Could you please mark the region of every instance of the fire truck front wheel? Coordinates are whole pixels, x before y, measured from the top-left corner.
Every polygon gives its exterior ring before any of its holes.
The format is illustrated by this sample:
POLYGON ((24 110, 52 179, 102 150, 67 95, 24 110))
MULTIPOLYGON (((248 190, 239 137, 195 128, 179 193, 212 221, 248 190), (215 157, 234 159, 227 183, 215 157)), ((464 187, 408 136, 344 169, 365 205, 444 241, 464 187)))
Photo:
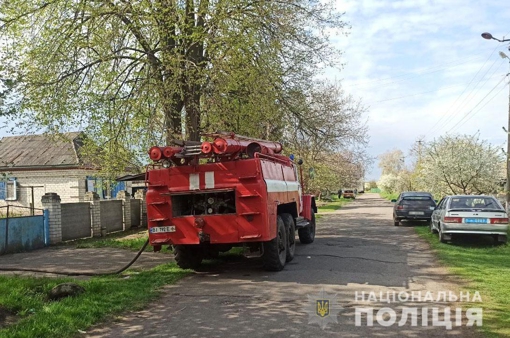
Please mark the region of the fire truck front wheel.
POLYGON ((287 230, 283 221, 281 217, 277 215, 277 233, 276 237, 272 240, 264 243, 264 252, 262 257, 263 265, 264 269, 271 271, 281 271, 284 267, 286 262, 287 254, 287 230))
POLYGON ((313 212, 312 211, 312 216, 309 224, 305 227, 299 229, 298 232, 299 238, 301 243, 305 244, 309 244, 313 242, 314 242, 316 227, 315 217, 315 213, 313 212))
POLYGON ((195 269, 201 264, 203 257, 203 252, 202 248, 198 245, 174 245, 174 252, 175 260, 178 266, 183 269, 195 269))

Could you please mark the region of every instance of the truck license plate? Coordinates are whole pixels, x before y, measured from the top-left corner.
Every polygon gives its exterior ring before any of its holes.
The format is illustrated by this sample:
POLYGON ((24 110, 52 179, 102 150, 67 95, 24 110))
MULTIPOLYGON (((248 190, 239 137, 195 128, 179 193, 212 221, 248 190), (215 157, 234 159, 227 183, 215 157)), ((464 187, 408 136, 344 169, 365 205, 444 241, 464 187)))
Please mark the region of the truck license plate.
POLYGON ((175 232, 176 230, 175 226, 164 226, 160 227, 154 227, 150 228, 150 233, 166 233, 175 232))

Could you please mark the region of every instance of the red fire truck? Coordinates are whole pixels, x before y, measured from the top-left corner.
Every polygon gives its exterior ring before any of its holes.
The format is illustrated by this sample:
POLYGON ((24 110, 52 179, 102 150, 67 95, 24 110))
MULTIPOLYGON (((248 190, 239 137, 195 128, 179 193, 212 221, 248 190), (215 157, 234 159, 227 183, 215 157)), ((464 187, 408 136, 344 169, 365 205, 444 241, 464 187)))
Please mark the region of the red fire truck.
POLYGON ((261 257, 265 269, 272 271, 282 270, 286 263, 294 258, 296 228, 301 243, 313 243, 315 236, 315 214, 317 210, 314 196, 303 194, 298 175, 298 168, 290 158, 281 154, 283 148, 280 143, 243 137, 232 133, 206 134, 211 140, 206 142, 176 141, 174 146, 152 147, 148 152, 153 163, 146 172, 147 193, 146 197, 149 239, 156 252, 164 245, 173 245, 176 263, 182 268, 197 268, 204 258, 213 257, 234 247, 242 246, 246 257, 261 257))

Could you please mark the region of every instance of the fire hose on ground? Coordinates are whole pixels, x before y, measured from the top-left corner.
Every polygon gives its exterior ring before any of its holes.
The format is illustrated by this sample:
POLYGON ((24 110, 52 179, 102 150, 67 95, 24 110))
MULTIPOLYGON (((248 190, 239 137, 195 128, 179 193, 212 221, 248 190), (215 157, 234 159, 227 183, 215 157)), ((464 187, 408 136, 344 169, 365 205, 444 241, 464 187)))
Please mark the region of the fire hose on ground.
POLYGON ((43 273, 60 275, 73 276, 103 276, 120 274, 129 268, 133 264, 134 264, 139 257, 145 249, 149 242, 148 238, 142 247, 138 252, 134 258, 126 265, 120 269, 116 271, 108 272, 87 272, 65 271, 56 271, 40 269, 28 269, 20 268, 0 267, 0 271, 25 272, 43 273))

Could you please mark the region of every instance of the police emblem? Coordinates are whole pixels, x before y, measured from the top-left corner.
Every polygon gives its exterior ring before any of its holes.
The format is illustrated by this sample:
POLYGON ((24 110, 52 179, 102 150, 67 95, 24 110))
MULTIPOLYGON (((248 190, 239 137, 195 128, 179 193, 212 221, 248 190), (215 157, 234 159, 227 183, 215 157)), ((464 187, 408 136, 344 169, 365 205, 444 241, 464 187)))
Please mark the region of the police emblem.
POLYGON ((317 323, 321 328, 321 329, 325 329, 329 323, 338 323, 338 314, 343 308, 338 304, 336 299, 337 295, 328 295, 323 289, 316 295, 307 295, 308 301, 305 306, 305 312, 309 314, 309 319, 308 323, 311 324, 317 323))
POLYGON ((316 314, 321 317, 325 317, 329 315, 329 300, 316 300, 317 307, 316 310, 316 314))

